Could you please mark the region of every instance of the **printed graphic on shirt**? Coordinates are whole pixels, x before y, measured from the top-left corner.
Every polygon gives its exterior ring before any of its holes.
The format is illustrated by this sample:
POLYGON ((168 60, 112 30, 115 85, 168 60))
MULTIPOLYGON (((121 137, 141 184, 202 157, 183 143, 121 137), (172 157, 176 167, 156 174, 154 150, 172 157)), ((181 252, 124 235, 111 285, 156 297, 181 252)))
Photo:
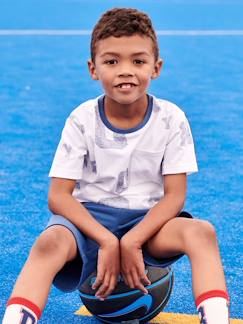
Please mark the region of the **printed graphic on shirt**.
POLYGON ((65 153, 65 157, 69 158, 68 157, 70 156, 72 149, 71 145, 67 144, 68 143, 63 143, 62 145, 64 149, 65 153))
POLYGON ((72 115, 69 116, 70 120, 72 120, 72 121, 77 127, 81 132, 84 136, 85 133, 85 130, 84 125, 80 124, 76 116, 72 115))
POLYGON ((76 189, 80 190, 81 186, 80 187, 80 182, 78 180, 75 185, 75 189, 76 189))
POLYGON ((128 168, 126 171, 122 171, 118 176, 118 180, 115 192, 120 193, 128 188, 128 168))
POLYGON ((62 135, 62 139, 59 145, 49 176, 73 179, 77 181, 73 196, 80 202, 99 202, 109 206, 132 209, 150 209, 163 195, 163 174, 169 174, 185 172, 191 173, 197 171, 197 167, 190 127, 184 114, 178 107, 164 100, 158 100, 153 97, 151 114, 147 122, 140 129, 124 133, 109 126, 107 120, 103 120, 103 113, 99 104, 99 98, 87 102, 78 107, 70 116, 69 122, 65 126, 62 135))
POLYGON ((84 168, 88 168, 92 173, 96 173, 97 171, 96 165, 96 161, 91 161, 90 159, 89 152, 87 152, 87 153, 84 157, 83 169, 84 168))
POLYGON ((193 143, 190 131, 188 126, 186 122, 182 121, 184 122, 181 122, 180 126, 181 134, 180 133, 181 139, 181 146, 185 146, 187 144, 191 144, 193 143))
POLYGON ((172 116, 168 116, 163 118, 162 119, 162 120, 165 124, 165 129, 168 129, 166 130, 170 129, 170 125, 172 118, 172 116))
POLYGON ((154 113, 158 113, 161 109, 161 108, 158 104, 154 103, 153 107, 153 111, 154 113))
POLYGON ((100 148, 107 149, 121 149, 127 146, 127 140, 125 135, 123 134, 113 133, 113 140, 106 138, 105 129, 105 127, 100 117, 98 109, 98 105, 95 110, 96 117, 95 124, 95 142, 100 148))

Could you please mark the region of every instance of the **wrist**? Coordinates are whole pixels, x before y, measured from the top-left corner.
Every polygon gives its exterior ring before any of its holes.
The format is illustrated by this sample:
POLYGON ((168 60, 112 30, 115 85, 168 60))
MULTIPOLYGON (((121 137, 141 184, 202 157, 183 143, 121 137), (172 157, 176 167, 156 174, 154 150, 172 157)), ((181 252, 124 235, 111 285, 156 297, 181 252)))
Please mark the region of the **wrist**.
POLYGON ((137 236, 129 232, 128 232, 121 238, 120 243, 122 247, 128 246, 127 247, 141 248, 141 247, 143 244, 140 239, 139 236, 137 236))
POLYGON ((98 242, 98 243, 101 247, 109 245, 109 246, 116 245, 118 244, 119 246, 119 241, 118 239, 113 233, 109 232, 107 233, 106 233, 102 236, 100 238, 98 242))

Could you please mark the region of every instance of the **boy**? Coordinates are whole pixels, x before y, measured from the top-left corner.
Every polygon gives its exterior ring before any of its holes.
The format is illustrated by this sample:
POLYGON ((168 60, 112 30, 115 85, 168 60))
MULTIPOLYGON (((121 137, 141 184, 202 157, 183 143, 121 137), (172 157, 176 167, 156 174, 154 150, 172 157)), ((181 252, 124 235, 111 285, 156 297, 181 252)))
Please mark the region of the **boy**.
POLYGON ((175 105, 147 94, 150 80, 158 77, 162 66, 156 36, 150 20, 147 15, 136 10, 120 8, 108 11, 102 16, 93 30, 91 44, 91 59, 88 64, 92 79, 100 81, 104 90, 104 95, 86 102, 73 111, 66 122, 50 173, 51 180, 48 203, 53 214, 46 229, 37 240, 17 281, 8 304, 3 323, 7 324, 24 323, 37 323, 45 304, 52 282, 62 291, 72 291, 79 288, 88 275, 97 268, 97 279, 93 285, 97 297, 103 300, 112 292, 116 284, 117 276, 121 273, 127 285, 139 289, 145 294, 150 283, 144 271, 144 263, 164 267, 172 263, 184 254, 189 257, 192 268, 193 291, 201 323, 216 324, 228 324, 228 296, 215 233, 212 225, 204 221, 193 219, 190 214, 181 211, 184 204, 186 193, 186 174, 197 171, 194 147, 189 125, 184 113, 175 105))

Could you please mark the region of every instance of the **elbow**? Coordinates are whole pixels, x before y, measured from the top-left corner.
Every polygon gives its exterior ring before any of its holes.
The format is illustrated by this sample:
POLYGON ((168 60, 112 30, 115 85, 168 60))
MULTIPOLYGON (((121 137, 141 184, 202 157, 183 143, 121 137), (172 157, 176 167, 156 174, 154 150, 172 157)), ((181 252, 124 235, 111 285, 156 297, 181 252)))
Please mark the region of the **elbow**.
POLYGON ((167 195, 170 197, 170 204, 175 210, 175 212, 176 214, 182 210, 185 204, 185 200, 186 198, 184 194, 179 195, 177 194, 178 195, 172 194, 167 195))
POLYGON ((48 197, 48 207, 50 211, 54 214, 55 214, 56 207, 57 203, 56 195, 55 195, 51 192, 49 192, 48 197))
POLYGON ((182 199, 178 199, 178 208, 180 212, 184 207, 185 203, 185 198, 180 198, 182 199))
POLYGON ((183 193, 181 196, 180 194, 177 198, 177 202, 179 212, 180 211, 184 208, 186 197, 183 193))

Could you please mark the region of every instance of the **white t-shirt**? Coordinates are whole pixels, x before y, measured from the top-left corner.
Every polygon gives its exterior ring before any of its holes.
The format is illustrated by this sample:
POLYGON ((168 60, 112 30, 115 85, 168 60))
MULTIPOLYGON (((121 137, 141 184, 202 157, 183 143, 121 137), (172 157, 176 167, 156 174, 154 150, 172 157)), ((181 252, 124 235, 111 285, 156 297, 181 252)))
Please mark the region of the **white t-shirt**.
POLYGON ((138 126, 128 129, 119 129, 110 124, 105 115, 104 108, 104 96, 83 103, 73 111, 67 120, 54 159, 49 176, 76 180, 76 185, 73 195, 79 202, 94 202, 120 208, 137 209, 150 209, 164 195, 163 180, 163 175, 169 174, 190 173, 198 171, 194 148, 193 140, 188 122, 183 111, 173 104, 167 101, 148 96, 149 102, 145 118, 138 126))

